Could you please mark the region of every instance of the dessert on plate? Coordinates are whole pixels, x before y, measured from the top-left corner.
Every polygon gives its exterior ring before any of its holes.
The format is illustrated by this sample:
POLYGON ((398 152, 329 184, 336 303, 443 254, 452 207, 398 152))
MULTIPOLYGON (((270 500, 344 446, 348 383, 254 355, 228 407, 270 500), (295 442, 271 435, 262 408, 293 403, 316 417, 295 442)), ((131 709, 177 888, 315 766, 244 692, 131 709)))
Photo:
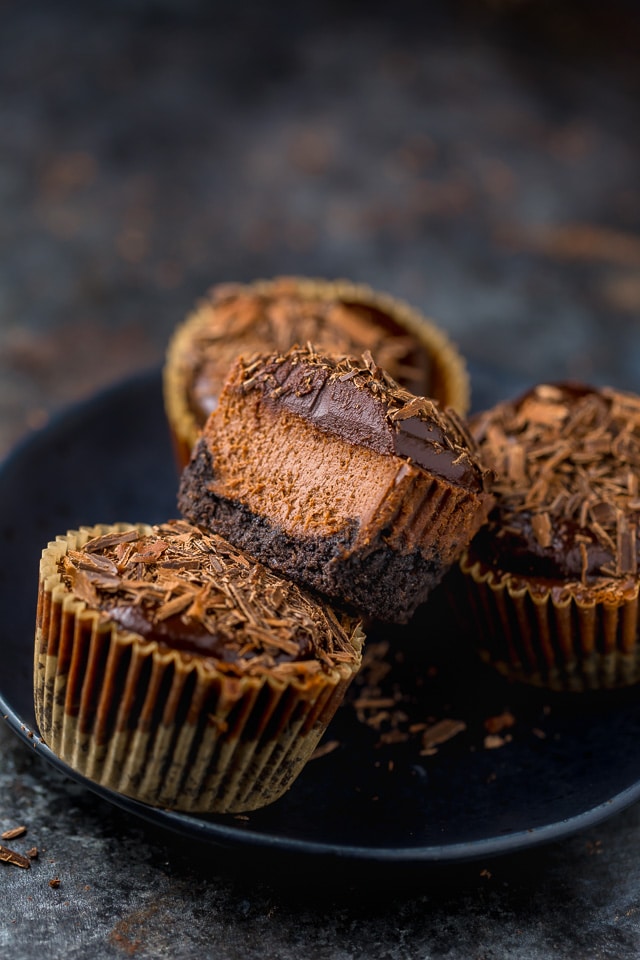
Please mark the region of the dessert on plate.
POLYGON ((180 519, 156 525, 132 524, 97 525, 67 532, 48 544, 41 557, 34 668, 36 718, 43 739, 60 758, 92 781, 146 803, 176 810, 206 813, 233 813, 256 809, 277 800, 299 775, 332 718, 360 664, 363 635, 358 621, 340 613, 248 557, 214 534, 206 534, 180 519))
POLYGON ((541 384, 474 417, 469 424, 487 466, 495 472, 494 493, 497 500, 488 522, 465 551, 451 586, 458 611, 465 600, 471 615, 468 625, 484 659, 510 678, 560 691, 611 688, 635 684, 640 678, 640 648, 638 642, 638 521, 640 514, 640 396, 615 390, 573 383, 541 384))
POLYGON ((368 350, 393 378, 416 394, 427 395, 465 415, 469 404, 469 382, 464 360, 446 334, 432 321, 405 302, 369 287, 344 280, 329 280, 299 277, 281 277, 244 284, 221 284, 214 286, 174 331, 167 350, 163 374, 164 403, 178 464, 184 466, 209 413, 214 409, 229 368, 240 354, 248 355, 260 351, 285 351, 295 345, 313 344, 318 349, 358 356, 368 350))
POLYGON ((177 507, 188 521, 221 535, 276 571, 367 617, 390 622, 406 622, 482 525, 492 504, 489 475, 476 456, 474 444, 456 413, 399 386, 367 353, 361 358, 328 356, 309 346, 237 360, 181 478, 177 507))

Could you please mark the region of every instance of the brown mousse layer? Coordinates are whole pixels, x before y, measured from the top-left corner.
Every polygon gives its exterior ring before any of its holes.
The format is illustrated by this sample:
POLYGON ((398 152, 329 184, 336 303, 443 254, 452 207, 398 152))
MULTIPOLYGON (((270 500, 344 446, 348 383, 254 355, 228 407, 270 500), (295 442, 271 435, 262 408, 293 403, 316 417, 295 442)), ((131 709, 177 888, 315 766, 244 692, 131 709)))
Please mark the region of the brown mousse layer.
POLYGON ((485 518, 492 501, 488 488, 489 477, 473 454, 473 442, 456 415, 403 389, 367 354, 361 359, 327 357, 309 347, 236 362, 182 479, 178 502, 181 511, 190 521, 216 531, 282 573, 374 617, 399 622, 407 620, 467 544, 485 518))
POLYGON ((640 397, 608 388, 598 389, 580 384, 540 384, 516 400, 503 403, 472 419, 471 427, 486 463, 496 472, 494 491, 498 500, 487 524, 472 545, 471 553, 495 568, 524 576, 575 580, 589 585, 601 578, 637 577, 639 550, 637 531, 640 508, 640 397))

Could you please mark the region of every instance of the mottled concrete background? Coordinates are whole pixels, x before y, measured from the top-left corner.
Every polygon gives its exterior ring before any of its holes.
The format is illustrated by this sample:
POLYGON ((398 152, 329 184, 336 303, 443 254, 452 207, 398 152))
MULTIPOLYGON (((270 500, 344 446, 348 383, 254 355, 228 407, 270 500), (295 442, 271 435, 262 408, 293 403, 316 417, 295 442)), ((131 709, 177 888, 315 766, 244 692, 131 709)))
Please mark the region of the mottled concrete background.
MULTIPOLYGON (((0 453, 60 409, 131 372, 160 363, 173 326, 212 282, 284 273, 347 276, 407 298, 436 319, 458 343, 474 374, 474 404, 540 378, 579 377, 635 390, 640 384, 640 30, 637 4, 581 2, 270 3, 126 0, 86 4, 75 0, 0 1, 0 453)), ((266 876, 233 871, 223 854, 193 850, 149 831, 51 772, 0 727, 0 829, 28 819, 31 839, 46 851, 31 872, 0 863, 0 951, 11 960, 56 957, 286 958, 418 960, 482 960, 564 958, 630 960, 640 955, 640 815, 636 806, 599 829, 522 858, 471 867, 451 880, 340 887, 279 889, 266 876)))
POLYGON ((406 297, 439 320, 470 359, 524 376, 584 376, 637 387, 640 352, 636 323, 640 306, 640 207, 637 49, 640 35, 634 5, 528 3, 316 4, 126 0, 98 3, 4 1, 0 12, 0 448, 56 408, 131 370, 160 361, 171 327, 213 281, 293 272, 353 277, 406 297))

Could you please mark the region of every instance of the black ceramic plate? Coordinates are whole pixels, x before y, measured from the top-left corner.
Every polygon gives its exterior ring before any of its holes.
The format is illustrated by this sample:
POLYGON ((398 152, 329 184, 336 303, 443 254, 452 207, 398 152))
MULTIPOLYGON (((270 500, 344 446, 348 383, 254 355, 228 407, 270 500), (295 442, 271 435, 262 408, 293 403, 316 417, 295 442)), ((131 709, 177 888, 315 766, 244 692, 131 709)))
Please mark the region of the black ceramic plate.
POLYGON ((309 763, 288 794, 270 807, 242 818, 189 816, 151 808, 93 785, 61 763, 38 738, 32 708, 32 645, 37 569, 41 550, 48 540, 78 525, 122 520, 156 522, 175 516, 176 474, 163 412, 160 374, 152 371, 117 386, 65 414, 22 444, 0 469, 0 710, 12 729, 48 761, 109 800, 159 826, 211 843, 365 862, 444 864, 501 854, 562 837, 605 819, 640 796, 640 699, 632 695, 600 698, 552 699, 507 685, 478 663, 461 638, 452 636, 427 606, 409 628, 372 634, 368 646, 369 663, 337 714, 324 741, 326 752, 309 763), (454 721, 444 731, 454 735, 429 747, 423 732, 441 720, 454 721), (375 679, 379 686, 372 704, 370 685, 375 679))

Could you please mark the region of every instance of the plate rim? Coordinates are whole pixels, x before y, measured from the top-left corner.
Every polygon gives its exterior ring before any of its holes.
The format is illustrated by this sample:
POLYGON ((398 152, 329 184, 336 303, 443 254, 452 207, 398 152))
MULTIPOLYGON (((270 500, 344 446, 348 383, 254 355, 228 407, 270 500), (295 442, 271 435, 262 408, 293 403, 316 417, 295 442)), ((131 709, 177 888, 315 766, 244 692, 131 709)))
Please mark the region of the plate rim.
MULTIPOLYGON (((35 728, 22 718, 2 689, 0 679, 0 719, 4 720, 13 734, 61 772, 104 800, 160 828, 223 846, 329 858, 362 863, 446 866, 519 852, 566 838, 601 823, 627 808, 640 798, 640 778, 603 801, 580 810, 573 815, 529 828, 465 841, 411 846, 375 846, 311 840, 202 818, 196 815, 154 807, 118 793, 90 780, 63 761, 46 745, 35 728)), ((59 431, 76 419, 90 416, 122 392, 147 385, 149 389, 161 387, 161 367, 157 365, 136 371, 105 386, 86 397, 56 410, 45 424, 27 433, 0 459, 0 476, 15 465, 53 431, 59 431)))
POLYGON ((292 837, 276 837, 266 832, 203 819, 195 815, 154 807, 114 791, 88 779, 59 758, 11 706, 0 690, 0 715, 14 735, 40 755, 60 772, 108 802, 153 824, 192 838, 205 839, 224 846, 252 847, 289 853, 338 858, 351 861, 408 864, 447 865, 472 862, 485 858, 503 856, 564 839, 605 821, 626 809, 640 797, 640 780, 612 797, 571 817, 526 830, 464 842, 416 847, 376 847, 322 842, 292 837))

